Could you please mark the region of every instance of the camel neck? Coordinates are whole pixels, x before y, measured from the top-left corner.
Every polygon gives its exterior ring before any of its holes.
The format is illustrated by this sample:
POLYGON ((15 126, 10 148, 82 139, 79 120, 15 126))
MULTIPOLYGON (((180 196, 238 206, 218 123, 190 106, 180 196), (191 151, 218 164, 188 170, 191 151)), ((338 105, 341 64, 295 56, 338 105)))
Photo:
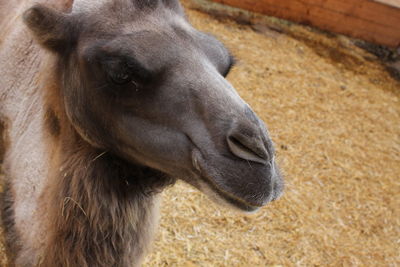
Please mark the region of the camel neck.
POLYGON ((81 144, 77 143, 74 147, 61 145, 53 160, 54 168, 50 172, 49 182, 45 191, 43 199, 46 199, 45 208, 51 233, 49 233, 42 263, 43 266, 131 266, 131 262, 137 262, 146 251, 152 235, 157 211, 157 195, 168 179, 158 172, 144 167, 130 165, 112 155, 107 152, 91 148, 83 140, 81 144))

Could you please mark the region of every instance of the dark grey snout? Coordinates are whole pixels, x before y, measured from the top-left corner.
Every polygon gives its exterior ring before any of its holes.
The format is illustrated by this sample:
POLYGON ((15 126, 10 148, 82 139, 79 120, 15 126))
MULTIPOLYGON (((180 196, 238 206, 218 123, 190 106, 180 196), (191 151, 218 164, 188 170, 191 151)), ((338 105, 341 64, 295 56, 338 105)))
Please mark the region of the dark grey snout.
POLYGON ((250 109, 246 109, 246 113, 235 121, 232 126, 226 137, 227 144, 230 152, 240 160, 247 161, 249 167, 253 163, 257 163, 262 165, 254 165, 246 171, 248 176, 243 181, 245 186, 251 179, 257 181, 258 188, 254 187, 254 191, 250 191, 240 197, 252 206, 263 206, 269 202, 277 199, 282 195, 284 184, 279 168, 276 164, 274 154, 274 149, 273 144, 263 123, 250 109), (262 193, 256 193, 259 189, 263 188, 262 193))

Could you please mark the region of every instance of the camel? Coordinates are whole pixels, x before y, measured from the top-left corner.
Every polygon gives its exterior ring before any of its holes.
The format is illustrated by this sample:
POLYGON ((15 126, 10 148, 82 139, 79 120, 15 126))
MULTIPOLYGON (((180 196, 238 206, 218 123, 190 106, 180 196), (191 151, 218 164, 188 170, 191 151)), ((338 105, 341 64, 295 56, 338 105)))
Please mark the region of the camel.
POLYGON ((197 30, 189 24, 179 0, 30 0, 22 1, 0 0, 0 147, 3 151, 4 192, 2 198, 2 216, 11 266, 139 266, 149 249, 157 223, 158 205, 160 192, 180 178, 218 202, 246 212, 253 212, 279 197, 283 190, 283 179, 276 163, 274 147, 265 125, 225 78, 234 64, 234 59, 222 43, 212 36, 197 30))

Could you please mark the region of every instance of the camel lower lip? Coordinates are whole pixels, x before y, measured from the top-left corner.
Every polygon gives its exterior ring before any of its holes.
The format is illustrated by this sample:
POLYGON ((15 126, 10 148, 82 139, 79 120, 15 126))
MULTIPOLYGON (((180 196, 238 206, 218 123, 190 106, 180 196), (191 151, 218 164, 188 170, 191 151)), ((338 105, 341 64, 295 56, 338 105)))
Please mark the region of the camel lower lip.
POLYGON ((196 149, 193 152, 192 156, 193 166, 196 170, 195 172, 202 181, 207 184, 209 188, 221 198, 228 203, 237 208, 244 211, 250 212, 255 211, 264 205, 264 203, 259 205, 258 203, 256 204, 250 203, 243 199, 236 196, 228 191, 221 189, 218 185, 214 183, 212 177, 210 177, 207 164, 203 157, 200 151, 196 149))
POLYGON ((248 205, 249 204, 245 204, 239 201, 221 194, 218 192, 219 195, 223 197, 226 201, 242 210, 249 212, 252 212, 258 210, 260 207, 248 205))
POLYGON ((236 198, 230 196, 226 193, 221 190, 217 187, 205 177, 201 176, 201 178, 206 184, 212 188, 214 192, 215 192, 222 198, 230 204, 244 211, 251 212, 255 211, 261 207, 259 206, 255 206, 248 204, 245 202, 241 200, 235 199, 236 198))

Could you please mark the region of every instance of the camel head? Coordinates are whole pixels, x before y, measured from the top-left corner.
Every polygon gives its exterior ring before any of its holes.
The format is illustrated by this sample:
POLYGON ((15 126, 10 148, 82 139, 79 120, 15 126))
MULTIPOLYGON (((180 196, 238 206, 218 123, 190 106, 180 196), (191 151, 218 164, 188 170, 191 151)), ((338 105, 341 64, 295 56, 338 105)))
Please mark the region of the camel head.
POLYGON ((76 0, 71 13, 63 13, 42 5, 36 5, 24 13, 24 20, 39 43, 57 57, 59 63, 54 71, 59 72, 62 102, 68 119, 78 134, 92 146, 107 151, 133 164, 149 167, 173 177, 179 178, 199 189, 213 199, 245 211, 253 211, 279 197, 283 189, 283 180, 275 160, 275 150, 265 125, 225 78, 233 66, 234 60, 222 43, 212 36, 197 30, 189 24, 178 1, 174 0, 136 1, 132 0, 96 1, 82 1, 76 0))

